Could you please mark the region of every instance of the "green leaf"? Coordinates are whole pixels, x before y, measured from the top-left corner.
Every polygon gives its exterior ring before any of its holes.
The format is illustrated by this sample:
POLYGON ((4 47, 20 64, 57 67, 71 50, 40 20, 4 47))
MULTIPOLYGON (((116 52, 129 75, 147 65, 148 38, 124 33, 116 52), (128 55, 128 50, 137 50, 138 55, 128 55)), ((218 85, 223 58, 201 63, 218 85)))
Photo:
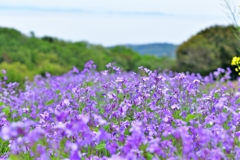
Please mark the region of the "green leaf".
POLYGON ((135 105, 132 105, 133 110, 134 109, 139 108, 135 105))
POLYGON ((175 128, 176 128, 176 124, 173 120, 171 123, 171 125, 175 128))
POLYGON ((96 128, 91 128, 96 132, 100 131, 99 130, 99 128, 95 127, 96 128))
POLYGON ((93 86, 95 84, 93 82, 89 81, 90 82, 86 82, 85 85, 86 86, 93 86))
POLYGON ((84 109, 84 104, 82 103, 79 104, 79 110, 78 108, 79 113, 82 113, 83 107, 84 109))
POLYGON ((128 127, 129 128, 125 129, 124 134, 125 136, 130 135, 130 128, 128 127))
POLYGON ((146 155, 146 159, 148 160, 152 160, 153 156, 151 153, 147 152, 146 155))
POLYGON ((95 148, 97 149, 95 150, 100 150, 105 149, 106 145, 105 143, 100 143, 102 144, 98 144, 95 148))
POLYGON ((45 105, 50 105, 54 103, 54 100, 51 100, 47 102, 46 101, 45 105))
POLYGON ((213 126, 211 124, 207 124, 206 127, 207 128, 211 128, 213 126))
POLYGON ((229 130, 230 127, 229 127, 227 122, 226 121, 223 125, 223 127, 225 130, 229 130))
POLYGON ((237 104, 239 104, 240 102, 240 98, 239 98, 234 102, 237 104))
POLYGON ((191 114, 187 115, 187 116, 185 120, 187 122, 188 122, 192 120, 201 116, 201 114, 191 114))
POLYGON ((14 155, 10 155, 8 159, 9 160, 19 160, 18 156, 14 155))
POLYGON ((219 94, 217 93, 215 93, 214 96, 215 98, 219 98, 219 94))
POLYGON ((0 106, 3 106, 5 104, 2 102, 0 102, 0 106))
POLYGON ((124 94, 120 93, 119 95, 118 93, 118 98, 122 100, 124 98, 124 94))
POLYGON ((60 90, 56 90, 55 92, 56 94, 60 94, 60 90))
POLYGON ((234 139, 234 143, 236 146, 240 146, 240 142, 238 138, 236 136, 234 139))
POLYGON ((173 115, 173 118, 176 119, 182 119, 181 115, 180 117, 181 111, 180 110, 176 110, 173 115))
POLYGON ((149 108, 147 108, 147 111, 151 113, 154 112, 149 108))
POLYGON ((197 102, 196 98, 194 98, 192 102, 195 103, 197 102))
POLYGON ((2 112, 6 114, 4 115, 9 115, 10 113, 10 107, 5 107, 7 108, 3 108, 2 112))
POLYGON ((0 156, 5 153, 9 151, 9 142, 7 141, 5 141, 0 138, 0 147, 1 145, 0 150, 0 156))
POLYGON ((142 151, 146 151, 146 150, 148 146, 148 144, 144 144, 140 145, 140 150, 142 151))
POLYGON ((104 126, 103 125, 103 129, 106 131, 108 131, 108 130, 110 127, 110 125, 108 124, 104 126))

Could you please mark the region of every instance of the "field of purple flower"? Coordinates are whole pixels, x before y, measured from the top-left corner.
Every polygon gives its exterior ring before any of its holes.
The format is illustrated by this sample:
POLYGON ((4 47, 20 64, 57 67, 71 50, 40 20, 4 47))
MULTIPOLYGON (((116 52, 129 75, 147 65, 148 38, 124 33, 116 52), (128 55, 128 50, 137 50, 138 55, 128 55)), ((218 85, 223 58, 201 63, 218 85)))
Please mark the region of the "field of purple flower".
POLYGON ((202 77, 198 74, 189 74, 166 72, 158 73, 139 66, 139 73, 125 73, 112 64, 107 64, 107 70, 100 72, 94 70, 95 66, 91 60, 85 66, 84 71, 79 71, 75 68, 68 73, 60 77, 56 77, 49 74, 44 78, 36 76, 33 82, 26 82, 24 92, 16 88, 18 83, 5 83, 6 76, 0 83, 0 158, 14 160, 20 159, 24 160, 33 159, 46 160, 50 159, 54 160, 106 159, 118 160, 123 159, 135 160, 166 159, 170 160, 207 159, 211 160, 224 159, 240 159, 240 93, 229 81, 230 70, 220 69, 206 77, 202 77), (221 85, 223 82, 228 82, 228 86, 221 85), (217 83, 214 88, 208 86, 217 83))

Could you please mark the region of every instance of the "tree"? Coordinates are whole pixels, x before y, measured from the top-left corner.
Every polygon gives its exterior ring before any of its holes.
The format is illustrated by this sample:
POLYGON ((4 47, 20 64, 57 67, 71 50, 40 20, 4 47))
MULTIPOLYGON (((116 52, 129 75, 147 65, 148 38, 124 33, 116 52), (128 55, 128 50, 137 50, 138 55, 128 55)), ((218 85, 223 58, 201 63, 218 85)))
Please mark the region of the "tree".
POLYGON ((232 25, 228 26, 221 26, 217 25, 208 28, 198 33, 187 41, 180 45, 177 49, 177 65, 178 71, 188 71, 192 72, 199 73, 206 75, 215 70, 219 67, 224 68, 230 67, 231 60, 234 55, 239 55, 239 52, 237 50, 238 45, 238 41, 235 37, 233 32, 236 28, 232 25))

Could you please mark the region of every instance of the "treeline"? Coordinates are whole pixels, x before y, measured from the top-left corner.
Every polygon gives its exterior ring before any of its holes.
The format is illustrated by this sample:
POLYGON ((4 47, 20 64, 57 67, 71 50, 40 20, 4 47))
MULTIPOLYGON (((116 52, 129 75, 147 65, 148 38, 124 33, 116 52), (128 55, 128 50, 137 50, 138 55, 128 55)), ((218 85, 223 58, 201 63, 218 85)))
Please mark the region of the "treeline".
POLYGON ((160 68, 164 69, 169 68, 174 68, 175 60, 164 57, 160 58, 152 55, 143 55, 143 56, 132 50, 122 46, 118 46, 111 48, 105 48, 100 45, 93 45, 86 42, 68 42, 52 37, 45 36, 41 38, 35 37, 33 33, 32 36, 27 36, 14 29, 0 27, 0 69, 6 69, 7 71, 8 81, 15 81, 23 83, 26 76, 31 80, 37 73, 44 76, 46 72, 55 75, 60 75, 70 70, 74 66, 81 70, 86 62, 90 60, 93 60, 97 66, 97 70, 104 70, 106 65, 110 62, 116 62, 116 65, 127 71, 137 71, 138 66, 144 66, 152 70, 160 68))
POLYGON ((187 41, 182 44, 178 47, 176 52, 177 60, 177 67, 178 71, 187 71, 192 72, 199 73, 203 75, 206 75, 220 67, 225 69, 228 67, 230 67, 232 71, 232 79, 236 78, 237 74, 234 69, 231 65, 231 61, 234 56, 240 56, 240 51, 239 53, 240 45, 238 28, 231 26, 221 26, 217 25, 205 29, 193 36, 187 41))
POLYGON ((169 69, 174 71, 183 72, 187 71, 206 75, 220 67, 225 69, 225 68, 229 67, 233 70, 232 79, 236 79, 237 75, 234 69, 230 64, 233 56, 240 56, 239 47, 239 42, 237 28, 233 26, 212 26, 201 31, 179 46, 176 51, 176 60, 167 58, 165 57, 161 58, 151 55, 141 55, 130 49, 120 46, 110 48, 106 48, 100 45, 94 45, 87 42, 68 42, 55 38, 46 36, 41 38, 35 37, 33 33, 32 36, 27 36, 14 29, 6 28, 0 28, 0 69, 6 69, 7 71, 8 81, 15 81, 23 83, 27 76, 30 80, 37 74, 44 76, 46 72, 55 75, 60 75, 70 70, 74 66, 81 70, 83 69, 85 63, 90 60, 93 60, 97 66, 97 70, 104 70, 106 65, 110 62, 116 62, 116 65, 127 71, 137 71, 139 66, 143 66, 153 70, 161 68, 162 69, 169 69))

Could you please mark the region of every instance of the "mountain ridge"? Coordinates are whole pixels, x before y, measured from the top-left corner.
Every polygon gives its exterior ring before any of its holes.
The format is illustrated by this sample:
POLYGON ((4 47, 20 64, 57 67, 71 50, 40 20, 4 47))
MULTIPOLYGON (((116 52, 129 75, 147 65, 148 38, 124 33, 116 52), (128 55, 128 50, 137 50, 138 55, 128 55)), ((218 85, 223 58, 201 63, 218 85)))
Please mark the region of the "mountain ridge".
POLYGON ((123 46, 127 48, 129 48, 141 54, 142 55, 148 54, 150 55, 154 55, 158 57, 163 57, 176 58, 176 50, 178 46, 178 45, 170 43, 162 42, 164 43, 155 43, 137 44, 131 44, 117 45, 119 46, 123 46))

